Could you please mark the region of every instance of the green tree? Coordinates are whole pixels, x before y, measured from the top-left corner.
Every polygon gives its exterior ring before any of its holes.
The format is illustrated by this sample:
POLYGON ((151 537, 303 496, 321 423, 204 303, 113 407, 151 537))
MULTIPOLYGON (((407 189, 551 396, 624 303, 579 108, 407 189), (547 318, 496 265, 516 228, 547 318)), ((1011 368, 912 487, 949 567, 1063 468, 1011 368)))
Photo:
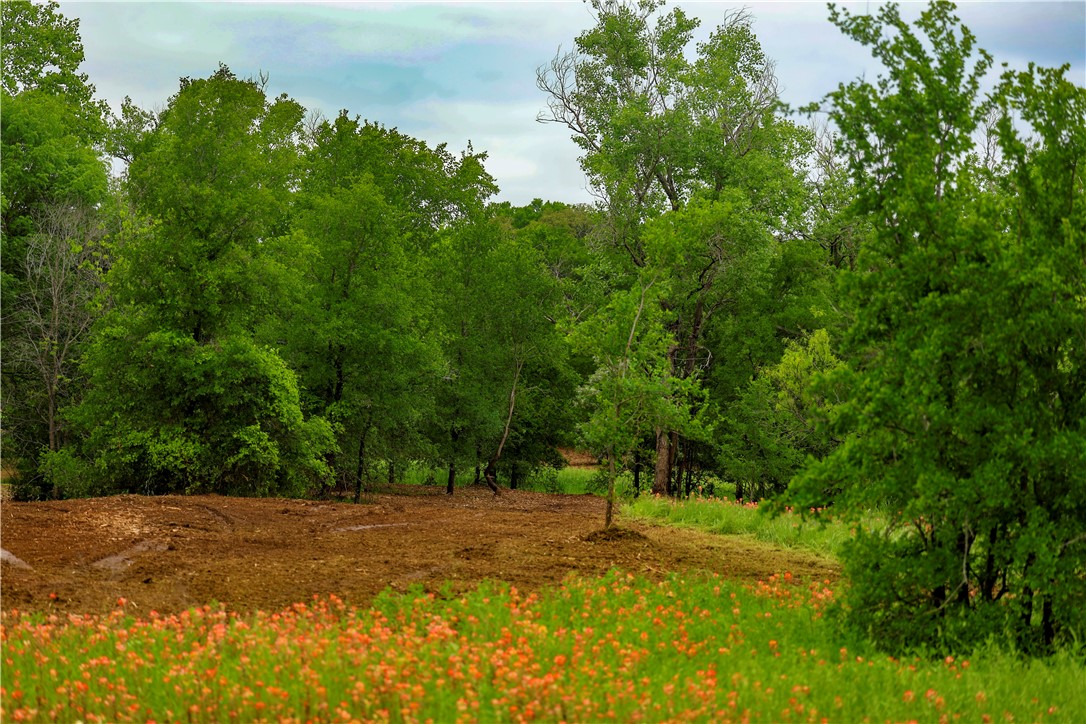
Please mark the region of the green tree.
POLYGON ((831 388, 825 393, 813 387, 816 376, 835 370, 841 363, 832 352, 827 330, 817 330, 802 344, 790 342, 778 364, 767 369, 742 390, 740 397, 729 408, 721 425, 724 438, 720 447, 722 470, 727 478, 735 482, 737 499, 757 500, 783 493, 794 476, 802 470, 808 458, 823 459, 838 443, 818 422, 828 414, 828 407, 842 400, 845 391, 831 388))
MULTIPOLYGON (((639 268, 672 269, 671 298, 662 298, 676 344, 666 352, 675 376, 691 375, 698 360, 710 360, 704 341, 712 315, 730 313, 722 281, 737 274, 753 277, 757 268, 737 272, 720 252, 721 244, 749 241, 764 249, 770 241, 792 239, 804 225, 805 184, 798 161, 811 149, 811 134, 781 116, 773 64, 760 47, 746 12, 728 13, 704 43, 692 43, 698 23, 678 8, 663 13, 661 1, 611 2, 592 1, 597 25, 578 36, 574 51, 558 55, 536 75, 538 85, 549 97, 548 110, 539 120, 564 124, 583 151, 582 165, 608 216, 602 235, 613 249, 626 253, 625 285, 632 283, 639 268), (744 207, 761 230, 754 234, 746 221, 732 230, 701 224, 708 235, 696 238, 684 233, 681 253, 665 261, 653 260, 644 222, 666 213, 678 214, 691 204, 702 209, 720 208, 744 207)), ((655 431, 654 493, 667 493, 672 488, 680 442, 677 431, 661 428, 655 431)), ((675 224, 692 231, 700 224, 676 220, 675 224)), ((756 264, 760 254, 738 255, 756 264)))
POLYGON ((431 273, 438 296, 438 314, 442 322, 446 370, 438 390, 439 417, 445 422, 444 446, 450 459, 448 493, 454 492, 455 460, 476 459, 481 477, 497 493, 496 469, 514 426, 519 404, 522 408, 525 395, 536 397, 538 392, 525 371, 541 372, 563 356, 553 317, 558 301, 557 287, 536 248, 504 230, 495 220, 484 220, 457 225, 441 237, 431 256, 431 273))
MULTIPOLYGON (((4 33, 4 56, 0 61, 3 78, 1 85, 11 96, 31 88, 48 88, 61 95, 73 91, 82 94, 86 87, 87 77, 77 71, 84 58, 78 29, 79 21, 63 17, 56 2, 37 4, 24 0, 14 0, 4 4, 0 16, 4 33)), ((83 100, 91 98, 88 93, 83 100)))
POLYGON ((435 418, 435 397, 443 366, 441 322, 435 310, 437 298, 429 261, 438 232, 478 216, 494 183, 482 167, 482 157, 467 152, 456 158, 442 146, 434 148, 398 132, 343 114, 332 121, 313 123, 308 134, 294 232, 313 253, 299 263, 303 288, 264 331, 265 339, 282 341, 284 355, 296 369, 305 388, 306 408, 331 420, 337 428, 341 451, 330 458, 341 484, 353 486, 357 500, 376 460, 385 460, 392 474, 396 460, 433 458, 430 423, 435 418))
POLYGON ((77 70, 84 59, 77 21, 64 18, 55 3, 10 2, 0 5, 2 78, 0 93, 3 120, 0 129, 0 296, 4 299, 0 353, 4 361, 0 382, 3 399, 4 454, 21 468, 19 495, 39 495, 41 491, 38 463, 40 452, 59 449, 64 439, 58 412, 61 402, 79 397, 81 384, 72 367, 81 350, 85 326, 94 309, 86 303, 99 283, 96 264, 89 258, 102 250, 98 207, 109 199, 106 166, 95 147, 101 141, 103 104, 93 100, 94 89, 77 70))
POLYGON ((225 66, 206 80, 184 80, 128 170, 128 185, 138 211, 153 221, 147 232, 126 241, 118 252, 107 282, 114 307, 98 324, 84 363, 91 391, 71 415, 88 437, 84 448, 104 484, 113 489, 153 492, 210 490, 245 494, 300 493, 328 473, 322 458, 333 445, 329 424, 320 417, 303 418, 295 375, 274 350, 255 341, 256 328, 277 309, 299 252, 288 234, 290 192, 297 179, 298 143, 303 110, 286 96, 269 101, 258 83, 237 79, 225 66))
POLYGON ((868 18, 833 9, 831 17, 845 34, 869 47, 887 70, 875 83, 856 81, 829 95, 857 193, 857 208, 872 224, 848 287, 856 312, 846 338, 847 369, 833 377, 850 395, 831 415, 837 431, 851 433, 836 451, 795 480, 791 498, 803 507, 835 500, 843 513, 857 519, 876 505, 888 514, 886 530, 861 530, 843 556, 852 584, 847 602, 852 621, 891 650, 918 646, 967 649, 987 637, 1005 635, 1026 651, 1044 651, 1059 641, 1080 640, 1086 630, 1086 484, 1086 349, 1082 323, 1086 315, 1086 211, 1082 170, 1086 156, 1086 90, 1065 79, 1065 70, 1005 71, 999 88, 987 98, 980 91, 992 61, 955 17, 951 3, 935 2, 911 28, 892 4, 868 18), (986 165, 976 140, 994 110, 1000 160, 986 165))
POLYGON ((519 243, 531 246, 534 258, 532 276, 540 284, 545 277, 553 309, 537 309, 554 326, 545 353, 527 365, 528 382, 517 404, 523 412, 511 433, 508 458, 510 485, 515 487, 519 478, 542 466, 559 467, 564 464, 556 448, 576 445, 578 441, 577 425, 580 421, 576 400, 577 389, 594 368, 590 356, 559 343, 559 339, 606 304, 611 284, 610 275, 591 248, 599 217, 591 208, 537 200, 524 207, 499 206, 496 210, 499 222, 508 221, 519 243))
POLYGON ((599 452, 606 466, 607 500, 604 528, 612 525, 616 478, 625 460, 648 430, 664 426, 687 433, 696 433, 698 426, 696 407, 698 391, 693 379, 674 376, 666 352, 675 342, 668 332, 660 300, 664 290, 659 280, 646 275, 631 291, 615 293, 607 307, 578 327, 574 337, 575 343, 594 357, 597 369, 581 390, 582 399, 590 413, 581 430, 583 439, 591 450, 599 452))
POLYGON ((310 409, 335 423, 344 455, 338 455, 332 460, 340 483, 353 483, 357 501, 361 493, 370 460, 375 452, 391 459, 397 442, 407 454, 411 434, 432 407, 432 390, 440 351, 426 336, 426 311, 430 303, 426 283, 417 265, 411 265, 399 233, 397 211, 388 205, 367 176, 324 194, 308 193, 299 202, 303 208, 295 226, 315 251, 304 267, 305 292, 292 307, 274 319, 274 335, 285 341, 284 354, 295 366, 311 397, 310 409))

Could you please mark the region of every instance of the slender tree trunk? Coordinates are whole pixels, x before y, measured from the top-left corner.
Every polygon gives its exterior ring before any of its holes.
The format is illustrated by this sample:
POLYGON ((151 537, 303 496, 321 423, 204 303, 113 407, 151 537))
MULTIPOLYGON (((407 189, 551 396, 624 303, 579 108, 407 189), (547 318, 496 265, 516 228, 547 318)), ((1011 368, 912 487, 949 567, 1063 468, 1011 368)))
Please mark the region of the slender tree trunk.
POLYGON ((677 495, 681 494, 681 470, 676 464, 678 459, 680 434, 676 431, 670 431, 670 439, 668 469, 670 475, 669 480, 669 493, 677 495))
POLYGON ((635 491, 635 497, 639 497, 640 493, 641 456, 640 448, 635 448, 633 455, 633 483, 635 491))
MULTIPOLYGON (((47 415, 48 419, 49 451, 56 452, 59 448, 57 438, 56 409, 56 386, 50 386, 48 390, 47 415)), ((60 487, 55 481, 52 490, 52 499, 60 499, 60 487)))
POLYGON ((1055 641, 1056 625, 1051 598, 1051 594, 1045 594, 1042 605, 1042 633, 1045 653, 1050 652, 1055 641))
POLYGON ((670 437, 667 431, 661 428, 656 429, 656 459, 652 490, 653 495, 667 495, 670 475, 670 437))
POLYGON ((500 495, 500 489, 497 484, 496 473, 496 467, 508 438, 515 409, 517 388, 521 371, 523 367, 523 361, 517 360, 509 397, 508 410, 502 436, 496 450, 489 460, 486 468, 485 477, 487 484, 496 495, 500 495))
POLYGON ((393 460, 388 460, 388 484, 391 486, 395 484, 395 464, 393 460))
POLYGON ((362 490, 365 464, 365 456, 366 438, 368 434, 368 426, 361 434, 359 439, 358 458, 356 469, 356 482, 354 502, 360 504, 362 490))
POLYGON ((606 504, 605 521, 605 530, 612 526, 615 489, 615 482, 617 475, 615 461, 615 455, 612 447, 607 448, 608 472, 608 488, 606 504))
POLYGON ((52 384, 48 390, 47 410, 49 441, 49 451, 56 452, 59 448, 57 439, 56 404, 56 386, 52 384))
POLYGON ((510 469, 510 489, 515 490, 518 486, 518 474, 520 467, 519 463, 513 462, 510 469))
POLYGON ((453 496, 455 489, 455 478, 456 472, 455 455, 456 443, 459 438, 459 433, 454 425, 450 430, 450 437, 454 454, 450 458, 449 464, 447 488, 446 493, 453 496))

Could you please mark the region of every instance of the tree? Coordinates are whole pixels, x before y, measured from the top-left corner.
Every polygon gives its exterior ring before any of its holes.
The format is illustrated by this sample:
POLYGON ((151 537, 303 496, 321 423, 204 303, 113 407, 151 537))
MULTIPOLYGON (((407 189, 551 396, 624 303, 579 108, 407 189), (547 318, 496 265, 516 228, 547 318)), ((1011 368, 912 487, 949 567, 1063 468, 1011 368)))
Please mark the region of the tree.
POLYGON ((606 466, 607 500, 604 528, 612 526, 616 477, 626 458, 648 429, 664 425, 687 433, 696 431, 697 415, 691 408, 697 391, 691 378, 680 378, 672 374, 665 352, 674 342, 666 330, 659 298, 664 291, 658 279, 645 276, 633 290, 616 294, 606 308, 577 328, 574 342, 594 356, 598 368, 582 389, 583 403, 589 408, 589 419, 581 426, 582 435, 589 449, 599 452, 606 466))
POLYGON ((99 136, 106 107, 104 101, 93 101, 94 86, 89 84, 87 75, 77 72, 85 57, 79 31, 79 20, 65 18, 59 11, 58 3, 53 1, 37 4, 24 0, 13 0, 0 5, 0 25, 3 31, 3 51, 0 63, 2 70, 0 86, 9 98, 33 91, 63 99, 82 119, 82 136, 91 137, 99 136))
POLYGON ((498 223, 486 219, 460 224, 442 235, 429 262, 438 296, 438 315, 442 322, 446 370, 438 390, 438 409, 448 431, 444 441, 450 463, 447 492, 453 493, 456 460, 474 457, 477 463, 487 463, 480 475, 497 495, 496 471, 517 414, 518 398, 533 384, 523 373, 548 366, 549 357, 558 354, 559 338, 552 318, 558 302, 557 287, 534 246, 504 231, 498 223))
POLYGON ((360 499, 368 464, 375 451, 392 460, 394 452, 409 453, 409 443, 424 417, 432 411, 432 389, 441 350, 427 337, 429 290, 419 264, 411 264, 403 241, 400 212, 389 205, 365 174, 346 187, 303 194, 295 229, 315 251, 302 268, 305 293, 273 320, 271 337, 284 340, 283 354, 294 365, 311 398, 308 408, 335 423, 343 453, 331 459, 340 481, 353 483, 356 501, 360 499), (344 464, 353 454, 353 465, 344 464))
POLYGON ((27 292, 20 305, 18 326, 24 335, 20 349, 19 361, 27 364, 38 373, 44 394, 42 415, 48 430, 48 450, 56 451, 61 447, 59 410, 63 404, 68 381, 75 373, 74 363, 79 349, 98 313, 93 304, 102 282, 97 262, 101 259, 101 230, 97 226, 93 211, 85 207, 62 207, 49 210, 39 224, 39 231, 30 239, 24 266, 27 292))
POLYGON ((91 390, 71 415, 87 436, 84 449, 104 482, 113 489, 158 492, 210 490, 246 494, 301 493, 328 474, 322 458, 334 444, 328 423, 321 417, 303 418, 296 377, 274 349, 256 342, 256 329, 277 309, 281 293, 291 282, 290 267, 304 251, 296 248, 288 231, 291 188, 295 185, 302 107, 284 96, 269 102, 258 82, 239 80, 224 66, 207 80, 185 79, 128 169, 128 186, 139 212, 154 221, 149 231, 130 240, 119 250, 107 280, 114 307, 97 324, 84 364, 91 390))
MULTIPOLYGON (((759 244, 795 237, 803 221, 805 186, 796 161, 809 151, 811 135, 781 117, 773 65, 760 48, 747 13, 729 13, 706 41, 689 50, 698 23, 678 8, 662 14, 660 1, 614 2, 592 1, 597 25, 579 36, 574 51, 559 55, 537 74, 537 86, 549 96, 548 109, 539 120, 564 124, 583 151, 582 165, 607 214, 611 245, 626 252, 633 269, 668 266, 652 259, 645 237, 645 222, 666 212, 677 214, 690 205, 730 207, 743 206, 762 229, 757 235, 744 223, 731 240, 743 238, 759 244)), ((662 298, 676 343, 666 352, 675 376, 691 375, 694 359, 708 360, 704 337, 711 314, 726 310, 726 294, 715 284, 732 272, 718 248, 726 233, 688 239, 677 264, 669 298, 662 298)), ((679 440, 676 430, 656 429, 654 492, 667 493, 671 487, 679 440)))
POLYGON ((342 485, 353 485, 357 501, 373 461, 384 459, 390 467, 404 458, 431 459, 434 454, 427 428, 435 417, 435 394, 443 371, 442 323, 435 309, 440 301, 429 261, 440 233, 481 216, 485 199, 494 190, 493 181, 482 166, 483 156, 468 152, 456 157, 441 146, 434 148, 401 133, 342 113, 335 120, 313 123, 309 129, 293 232, 313 253, 299 263, 303 287, 263 333, 265 339, 283 341, 283 351, 304 384, 306 408, 331 420, 336 425, 341 451, 329 458, 342 485))
POLYGON ((843 398, 843 390, 831 389, 826 394, 814 387, 815 377, 836 369, 841 363, 831 351, 829 334, 824 330, 817 330, 802 344, 790 342, 778 364, 767 369, 744 388, 738 400, 730 406, 722 422, 724 440, 721 446, 722 469, 727 479, 735 481, 737 499, 757 500, 783 493, 794 476, 801 471, 809 458, 822 459, 835 447, 836 442, 817 422, 827 414, 827 408, 843 398))
POLYGON ((3 303, 2 370, 4 453, 21 468, 19 495, 40 495, 39 454, 60 446, 59 402, 80 396, 78 377, 69 373, 80 350, 84 315, 90 313, 82 299, 96 284, 85 257, 99 236, 95 209, 107 199, 107 170, 95 146, 101 140, 103 103, 92 101, 94 89, 77 70, 84 57, 76 21, 63 18, 55 3, 12 2, 0 4, 2 81, 0 89, 3 122, 0 126, 0 256, 4 261, 0 276, 3 303), (88 232, 84 240, 72 234, 88 232))
POLYGON ((1086 207, 1082 204, 1086 150, 1086 92, 1057 70, 1005 71, 999 88, 985 98, 980 89, 992 61, 944 1, 924 10, 914 29, 903 21, 896 5, 884 5, 875 18, 833 10, 830 16, 845 34, 869 47, 887 69, 875 84, 856 80, 829 95, 857 195, 857 207, 873 228, 847 281, 856 316, 846 336, 847 368, 831 377, 850 393, 830 416, 837 432, 850 433, 843 444, 793 483, 792 501, 805 507, 833 502, 854 521, 875 505, 888 512, 886 530, 862 530, 844 553, 844 566, 853 583, 848 603, 852 621, 887 648, 967 649, 989 636, 1007 635, 1024 651, 1047 651, 1056 641, 1080 640, 1086 628, 1086 539, 1081 528, 1086 513, 1086 349, 1081 321, 1086 317, 1086 207), (1001 162, 988 164, 977 149, 978 132, 994 111, 1001 162))

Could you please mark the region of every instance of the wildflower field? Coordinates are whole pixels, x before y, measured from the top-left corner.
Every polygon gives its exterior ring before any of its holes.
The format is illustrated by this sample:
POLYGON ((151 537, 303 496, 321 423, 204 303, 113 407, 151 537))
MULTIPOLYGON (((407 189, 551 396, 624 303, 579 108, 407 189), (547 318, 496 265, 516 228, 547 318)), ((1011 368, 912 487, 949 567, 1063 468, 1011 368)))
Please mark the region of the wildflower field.
POLYGON ((527 595, 504 585, 484 584, 466 594, 385 593, 367 607, 350 606, 335 596, 318 597, 280 611, 238 615, 210 605, 176 615, 131 616, 122 598, 113 614, 98 616, 4 613, 2 624, 2 713, 4 721, 531 721, 1041 721, 1086 722, 1086 668, 1068 653, 1046 661, 1015 659, 993 648, 962 660, 896 660, 876 653, 868 644, 845 639, 826 615, 835 593, 825 581, 801 581, 788 574, 746 584, 708 575, 652 581, 617 571, 600 578, 577 578, 527 595))

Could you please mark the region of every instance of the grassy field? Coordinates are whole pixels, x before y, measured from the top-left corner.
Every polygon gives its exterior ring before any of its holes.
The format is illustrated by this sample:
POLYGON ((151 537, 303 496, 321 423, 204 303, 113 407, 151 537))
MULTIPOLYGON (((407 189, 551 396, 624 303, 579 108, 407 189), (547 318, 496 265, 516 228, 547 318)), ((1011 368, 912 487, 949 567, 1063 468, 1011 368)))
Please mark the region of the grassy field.
POLYGON ((503 586, 485 586, 463 597, 385 594, 371 607, 355 609, 334 597, 300 603, 285 611, 240 617, 210 606, 177 616, 130 617, 120 600, 116 613, 102 618, 7 614, 3 621, 2 715, 4 720, 163 721, 355 721, 790 721, 1086 721, 1083 664, 1064 654, 1049 661, 1023 661, 991 649, 962 660, 897 660, 883 656, 864 643, 844 639, 822 615, 835 594, 821 581, 796 581, 788 574, 748 585, 713 577, 653 582, 616 572, 600 580, 569 579, 563 586, 528 596, 503 586))
MULTIPOLYGON (((580 467, 567 466, 560 469, 543 467, 521 482, 519 487, 524 490, 575 495, 604 492, 602 486, 596 483, 597 470, 580 467)), ((420 464, 411 464, 401 473, 398 482, 410 485, 445 485, 447 473, 442 470, 432 469, 420 464)), ((457 480, 458 487, 474 483, 474 471, 460 471, 457 480)), ((508 485, 507 478, 499 481, 503 487, 508 485)))
MULTIPOLYGON (((784 547, 807 549, 822 555, 835 557, 843 544, 851 535, 850 528, 827 515, 821 520, 803 521, 800 515, 789 513, 773 518, 759 509, 757 503, 742 503, 720 498, 694 498, 679 500, 643 495, 627 503, 622 509, 624 515, 637 520, 694 528, 724 535, 749 535, 761 541, 784 547)), ((879 525, 879 520, 873 516, 869 525, 879 525)))

